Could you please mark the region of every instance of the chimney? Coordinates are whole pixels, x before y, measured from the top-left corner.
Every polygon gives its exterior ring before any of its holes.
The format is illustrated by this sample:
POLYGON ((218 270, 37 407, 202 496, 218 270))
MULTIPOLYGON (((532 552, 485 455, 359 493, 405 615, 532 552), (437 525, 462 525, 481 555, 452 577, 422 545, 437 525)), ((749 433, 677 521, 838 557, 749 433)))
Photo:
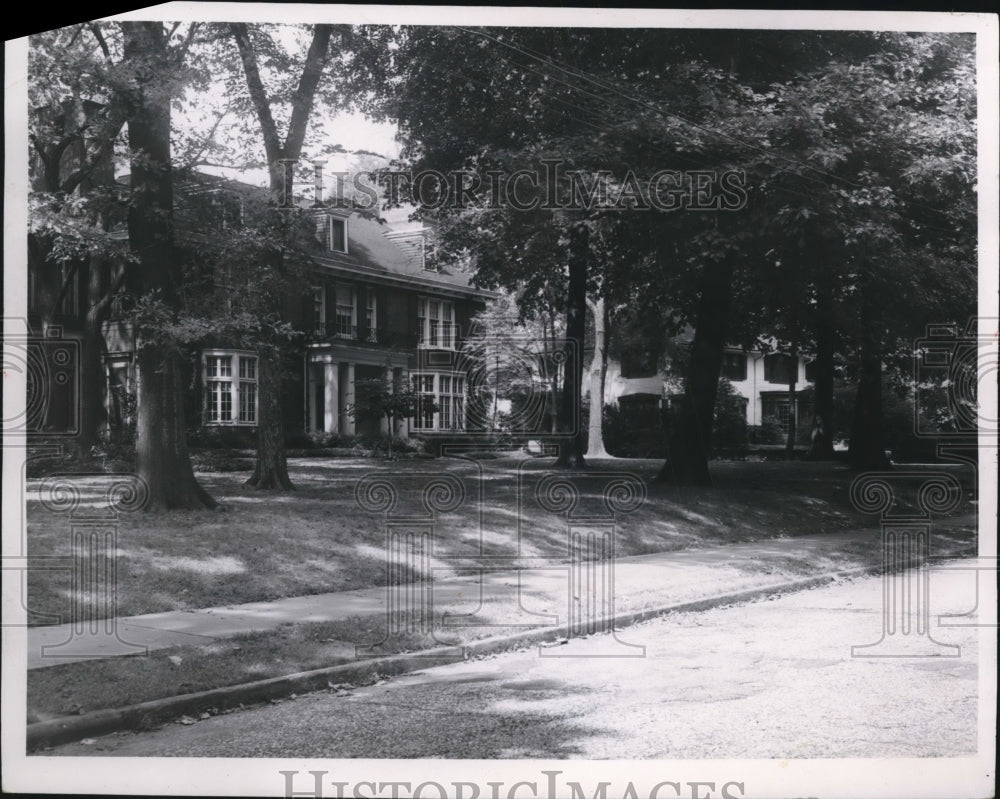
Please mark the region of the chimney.
POLYGON ((323 200, 323 170, 326 160, 316 159, 312 161, 314 168, 314 200, 313 207, 321 207, 324 205, 323 200))

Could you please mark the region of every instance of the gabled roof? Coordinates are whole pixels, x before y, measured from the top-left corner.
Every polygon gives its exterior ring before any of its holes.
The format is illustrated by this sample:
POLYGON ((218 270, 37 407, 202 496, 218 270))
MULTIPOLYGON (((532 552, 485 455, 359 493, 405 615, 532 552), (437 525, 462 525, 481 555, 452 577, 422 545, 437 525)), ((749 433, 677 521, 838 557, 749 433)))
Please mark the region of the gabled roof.
POLYGON ((385 235, 392 232, 386 226, 359 214, 353 212, 348 218, 348 253, 328 251, 318 253, 316 259, 319 264, 337 269, 352 271, 360 275, 380 275, 393 280, 423 287, 455 290, 484 297, 492 297, 493 293, 472 287, 470 275, 451 267, 444 267, 438 270, 425 270, 422 256, 417 254, 412 246, 401 245, 385 235))
MULTIPOLYGON (((333 206, 323 207, 307 204, 310 211, 347 219, 348 248, 346 253, 317 249, 314 254, 317 264, 343 276, 378 277, 388 282, 487 298, 494 296, 493 292, 475 288, 469 274, 452 267, 429 270, 424 268, 423 247, 416 244, 421 231, 393 232, 388 226, 362 214, 333 206)), ((175 216, 183 226, 197 225, 198 214, 194 198, 201 194, 225 193, 231 196, 260 197, 266 194, 265 189, 235 180, 193 171, 178 182, 175 189, 175 216)))

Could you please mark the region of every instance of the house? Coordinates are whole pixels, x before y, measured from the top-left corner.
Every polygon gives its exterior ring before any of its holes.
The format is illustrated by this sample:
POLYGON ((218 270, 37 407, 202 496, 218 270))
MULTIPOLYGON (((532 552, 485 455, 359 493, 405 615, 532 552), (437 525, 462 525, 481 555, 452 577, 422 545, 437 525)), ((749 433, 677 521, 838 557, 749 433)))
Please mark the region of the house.
MULTIPOLYGON (((416 392, 433 400, 406 422, 407 432, 424 434, 465 429, 466 375, 459 353, 472 318, 492 295, 471 286, 468 274, 437 266, 428 256, 428 231, 424 228, 408 231, 387 231, 376 222, 359 215, 332 209, 317 215, 325 250, 316 256, 306 318, 298 321, 309 334, 303 357, 303 381, 300 428, 310 432, 374 433, 373 423, 354 419, 346 410, 355 402, 355 384, 358 380, 384 377, 396 384, 409 379, 416 392)), ((381 421, 382 432, 387 432, 387 421, 381 421)))
MULTIPOLYGON (((759 428, 767 419, 774 420, 783 429, 787 429, 792 412, 789 400, 788 382, 794 377, 796 388, 795 418, 797 427, 810 419, 812 405, 812 362, 781 353, 747 352, 731 346, 724 353, 720 376, 729 381, 737 395, 743 398, 747 425, 759 428)), ((605 386, 605 405, 613 403, 662 406, 675 401, 680 392, 679 384, 663 371, 643 370, 637 375, 617 360, 609 358, 605 386)))
MULTIPOLYGON (((301 293, 282 297, 282 319, 306 335, 282 364, 282 411, 286 431, 309 433, 370 434, 387 431, 387 423, 357 419, 349 411, 356 400, 355 383, 370 378, 390 378, 395 386, 407 380, 421 396, 434 400, 419 407, 414 418, 397 421, 396 434, 434 434, 465 429, 467 377, 459 352, 471 319, 493 294, 473 287, 466 273, 438 265, 428 255, 428 229, 392 231, 366 216, 323 204, 321 174, 317 174, 314 200, 308 212, 314 216, 318 246, 313 246, 301 293)), ((229 433, 230 440, 251 439, 258 422, 259 359, 256 352, 218 339, 192 352, 187 424, 229 433)), ((213 229, 242 225, 245 203, 263 190, 236 181, 196 174, 175 183, 174 199, 178 246, 196 254, 200 247, 211 246, 213 229)), ((104 404, 109 425, 127 421, 135 385, 135 337, 126 315, 116 308, 103 324, 104 404)), ((57 313, 64 333, 80 338, 85 310, 78 278, 69 274, 57 313)), ((62 392, 78 400, 80 391, 71 387, 62 392)), ((226 302, 224 284, 218 301, 226 302)), ((70 422, 50 413, 68 427, 70 422)))

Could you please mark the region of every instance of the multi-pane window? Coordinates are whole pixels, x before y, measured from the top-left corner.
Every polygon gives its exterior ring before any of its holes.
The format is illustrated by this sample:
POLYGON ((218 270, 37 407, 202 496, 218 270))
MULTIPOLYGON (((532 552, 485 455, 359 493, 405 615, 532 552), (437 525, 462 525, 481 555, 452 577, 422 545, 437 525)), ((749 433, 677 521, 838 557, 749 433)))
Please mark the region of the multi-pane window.
POLYGON ((454 306, 452 302, 421 297, 418 301, 418 337, 420 346, 432 348, 447 349, 454 349, 456 341, 454 319, 454 306))
POLYGON ((328 241, 329 249, 336 252, 347 253, 347 220, 330 217, 329 222, 329 230, 328 241))
POLYGON ((418 396, 413 421, 413 428, 420 430, 434 429, 434 390, 435 374, 422 374, 412 376, 414 391, 418 396))
POLYGON ((377 294, 375 288, 368 288, 366 291, 365 323, 367 331, 368 340, 373 342, 377 340, 377 294))
POLYGON ((314 330, 318 333, 323 333, 325 330, 326 316, 326 292, 324 287, 321 286, 317 287, 313 287, 313 308, 314 330))
POLYGON ((413 422, 413 428, 419 430, 463 430, 465 421, 465 378, 461 375, 434 373, 425 373, 413 376, 414 391, 418 394, 417 407, 413 422))
POLYGON ((452 303, 448 302, 441 302, 441 341, 440 346, 446 349, 450 349, 454 348, 454 308, 452 303))
POLYGON ((205 424, 230 424, 253 425, 257 424, 258 371, 257 356, 230 352, 211 352, 205 354, 203 374, 205 390, 205 424))
POLYGON ((456 375, 443 375, 439 376, 438 404, 439 408, 439 428, 449 430, 464 429, 464 400, 465 396, 464 377, 456 375))
POLYGON ((747 379, 747 362, 746 355, 739 353, 725 353, 723 356, 722 369, 722 376, 731 381, 742 381, 747 379))
POLYGON ((239 356, 239 385, 238 389, 239 403, 239 423, 255 424, 257 420, 257 358, 249 356, 239 356))
POLYGON ((764 357, 764 364, 765 380, 768 382, 782 384, 788 384, 794 381, 797 370, 797 360, 788 355, 782 354, 770 354, 764 357))
POLYGON ((791 407, 787 396, 766 395, 762 397, 763 403, 763 414, 765 418, 772 418, 776 420, 783 431, 789 430, 789 423, 791 416, 791 407))
POLYGON ((352 286, 340 284, 336 286, 335 292, 336 296, 336 305, 335 332, 338 336, 353 339, 355 335, 356 318, 355 301, 355 294, 352 286))

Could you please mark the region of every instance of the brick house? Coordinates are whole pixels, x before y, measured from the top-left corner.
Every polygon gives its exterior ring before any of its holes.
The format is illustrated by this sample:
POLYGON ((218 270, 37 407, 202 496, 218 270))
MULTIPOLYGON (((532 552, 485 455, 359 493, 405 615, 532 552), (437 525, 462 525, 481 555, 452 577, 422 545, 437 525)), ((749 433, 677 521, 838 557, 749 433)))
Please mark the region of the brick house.
MULTIPOLYGON (((466 273, 435 265, 428 255, 428 229, 396 231, 356 213, 321 204, 319 180, 312 208, 319 242, 305 271, 309 277, 301 292, 282 297, 282 318, 307 335, 283 363, 282 409, 286 432, 360 434, 386 433, 388 424, 357 420, 347 412, 355 400, 355 381, 390 376, 396 386, 408 380, 421 395, 433 398, 437 409, 397 423, 396 435, 432 434, 465 429, 467 377, 459 352, 471 319, 493 294, 473 287, 466 273)), ((189 427, 229 432, 229 440, 250 440, 258 422, 258 358, 256 352, 218 340, 191 353, 186 419, 189 427)), ((178 247, 193 253, 211 241, 213 225, 240 225, 244 200, 263 190, 240 182, 196 174, 175 185, 174 206, 178 247)), ((130 322, 119 311, 103 324, 104 404, 109 425, 124 422, 131 411, 127 399, 135 389, 135 340, 130 322)), ((82 285, 71 275, 57 311, 62 335, 79 339, 86 304, 82 285)), ((50 409, 49 416, 61 427, 70 428, 78 413, 79 385, 59 387, 67 410, 50 409)), ((29 312, 34 299, 29 291, 29 312)))

